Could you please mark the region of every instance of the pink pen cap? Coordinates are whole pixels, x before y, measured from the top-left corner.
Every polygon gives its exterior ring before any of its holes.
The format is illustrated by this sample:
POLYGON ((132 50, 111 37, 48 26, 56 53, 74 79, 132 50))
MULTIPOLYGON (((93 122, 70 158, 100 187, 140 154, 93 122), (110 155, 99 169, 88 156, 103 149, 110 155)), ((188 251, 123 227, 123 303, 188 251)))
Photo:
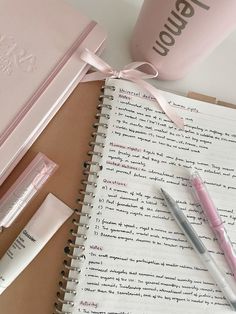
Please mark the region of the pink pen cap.
POLYGON ((200 204, 209 223, 212 227, 216 227, 222 224, 222 220, 219 214, 217 209, 214 204, 204 183, 198 172, 193 172, 190 178, 195 195, 200 204))

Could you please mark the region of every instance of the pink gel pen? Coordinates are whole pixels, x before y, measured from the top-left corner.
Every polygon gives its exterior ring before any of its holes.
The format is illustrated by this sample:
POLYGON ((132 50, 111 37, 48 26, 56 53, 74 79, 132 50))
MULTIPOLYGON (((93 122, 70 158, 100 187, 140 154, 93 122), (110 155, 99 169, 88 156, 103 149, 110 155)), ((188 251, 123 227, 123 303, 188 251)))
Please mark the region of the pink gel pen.
POLYGON ((218 241, 220 247, 224 253, 225 258, 236 280, 236 253, 234 250, 231 242, 224 227, 223 222, 207 190, 207 189, 200 176, 196 171, 191 176, 191 180, 192 186, 200 204, 210 225, 218 241))

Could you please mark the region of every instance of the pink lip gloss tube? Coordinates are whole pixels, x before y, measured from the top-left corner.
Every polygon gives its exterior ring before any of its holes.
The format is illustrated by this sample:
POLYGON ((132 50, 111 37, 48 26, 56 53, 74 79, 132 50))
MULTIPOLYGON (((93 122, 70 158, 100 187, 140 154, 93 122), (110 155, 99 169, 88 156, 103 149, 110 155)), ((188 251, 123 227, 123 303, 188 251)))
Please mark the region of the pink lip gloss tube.
POLYGON ((207 189, 200 176, 196 171, 191 176, 190 181, 191 179, 192 186, 196 196, 203 210, 211 228, 213 231, 218 241, 220 247, 224 253, 225 258, 236 280, 236 252, 235 252, 229 237, 225 229, 223 222, 215 205, 207 190, 207 189))
POLYGON ((42 186, 54 172, 58 167, 57 165, 42 153, 38 153, 36 156, 15 182, 10 188, 3 196, 0 201, 0 232, 5 228, 9 227, 22 211, 29 202, 42 186))

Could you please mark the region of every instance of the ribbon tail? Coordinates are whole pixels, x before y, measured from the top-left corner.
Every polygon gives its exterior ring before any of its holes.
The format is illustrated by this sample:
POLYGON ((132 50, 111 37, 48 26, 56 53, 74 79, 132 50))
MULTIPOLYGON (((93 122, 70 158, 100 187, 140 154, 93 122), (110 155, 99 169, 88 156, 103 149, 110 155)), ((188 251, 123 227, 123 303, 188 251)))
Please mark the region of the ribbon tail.
POLYGON ((165 98, 161 95, 155 87, 148 83, 143 80, 137 80, 132 78, 131 80, 138 85, 146 90, 151 94, 153 95, 156 100, 163 111, 174 124, 181 129, 184 129, 184 121, 174 110, 168 103, 165 98))
POLYGON ((92 72, 85 75, 81 81, 82 82, 86 82, 95 81, 102 80, 106 79, 109 75, 108 75, 104 73, 100 72, 96 71, 98 72, 92 72))

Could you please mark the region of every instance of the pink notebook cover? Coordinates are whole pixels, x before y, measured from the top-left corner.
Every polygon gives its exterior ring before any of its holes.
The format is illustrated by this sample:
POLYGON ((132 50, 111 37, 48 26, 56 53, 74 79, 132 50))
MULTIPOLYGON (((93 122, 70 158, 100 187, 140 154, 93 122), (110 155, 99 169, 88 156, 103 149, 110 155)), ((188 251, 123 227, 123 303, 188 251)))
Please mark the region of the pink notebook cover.
POLYGON ((82 49, 87 48, 97 53, 101 51, 106 35, 102 28, 93 21, 82 15, 79 11, 62 0, 0 0, 0 10, 1 14, 0 25, 0 97, 1 101, 0 118, 0 185, 44 128, 78 83, 88 69, 87 65, 79 59, 79 55, 82 49))

